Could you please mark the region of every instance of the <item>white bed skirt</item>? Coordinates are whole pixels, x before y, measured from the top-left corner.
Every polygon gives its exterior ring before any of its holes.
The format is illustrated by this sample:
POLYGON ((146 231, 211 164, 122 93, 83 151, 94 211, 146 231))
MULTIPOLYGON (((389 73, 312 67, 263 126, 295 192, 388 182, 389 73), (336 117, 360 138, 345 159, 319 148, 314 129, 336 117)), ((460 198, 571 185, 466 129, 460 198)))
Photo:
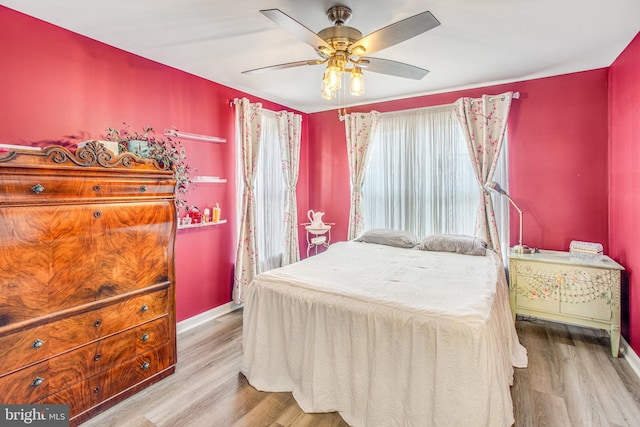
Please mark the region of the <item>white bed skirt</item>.
MULTIPOLYGON (((376 263, 390 262, 388 249, 377 250, 376 245, 349 242, 320 256, 259 276, 247 289, 244 311, 243 338, 244 351, 241 371, 255 389, 275 392, 290 391, 304 412, 325 412, 338 411, 350 426, 411 426, 485 426, 490 427, 509 426, 514 423, 510 386, 513 379, 513 367, 526 367, 527 361, 526 350, 519 344, 509 309, 506 279, 500 262, 495 262, 493 254, 486 255, 494 269, 494 292, 487 301, 486 319, 480 311, 474 316, 466 315, 459 318, 450 314, 429 314, 428 308, 403 309, 396 303, 367 297, 366 292, 345 293, 313 290, 314 284, 298 286, 292 278, 300 274, 315 277, 319 283, 330 279, 334 268, 337 275, 342 267, 352 272, 360 267, 347 255, 354 245, 365 245, 365 258, 376 263)), ((441 253, 436 264, 456 264, 471 256, 441 253)), ((406 258, 409 249, 392 248, 392 257, 406 258)), ((403 268, 402 262, 388 273, 395 278, 403 268)), ((381 271, 368 271, 375 277, 385 273, 381 271)))

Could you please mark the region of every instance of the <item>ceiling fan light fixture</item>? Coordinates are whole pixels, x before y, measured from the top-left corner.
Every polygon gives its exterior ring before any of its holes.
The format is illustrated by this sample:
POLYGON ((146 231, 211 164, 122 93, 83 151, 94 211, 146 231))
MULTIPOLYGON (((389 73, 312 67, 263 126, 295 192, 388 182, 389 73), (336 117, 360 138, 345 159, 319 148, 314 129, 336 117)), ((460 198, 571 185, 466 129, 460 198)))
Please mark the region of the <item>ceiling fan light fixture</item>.
POLYGON ((341 86, 341 74, 344 70, 336 57, 332 57, 329 61, 328 65, 323 77, 323 84, 326 84, 329 89, 333 91, 339 90, 341 86))
POLYGON ((364 77, 360 67, 354 66, 351 71, 350 76, 350 94, 354 96, 360 96, 364 94, 365 88, 364 81, 364 77))
MULTIPOLYGON (((328 79, 324 78, 323 76, 321 87, 321 95, 322 99, 329 100, 335 99, 336 93, 336 91, 331 89, 328 83, 328 79)), ((325 74, 326 76, 326 71, 325 74)))

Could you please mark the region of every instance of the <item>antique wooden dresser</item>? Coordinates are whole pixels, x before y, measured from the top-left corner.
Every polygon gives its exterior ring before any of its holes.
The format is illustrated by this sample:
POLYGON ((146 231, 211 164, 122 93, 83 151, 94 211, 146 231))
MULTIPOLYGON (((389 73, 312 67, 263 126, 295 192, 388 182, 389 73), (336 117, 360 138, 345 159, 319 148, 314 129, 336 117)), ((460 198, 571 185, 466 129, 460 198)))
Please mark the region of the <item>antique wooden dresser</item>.
POLYGON ((101 411, 174 372, 176 361, 174 244, 176 225, 173 172, 161 169, 154 161, 141 159, 126 153, 116 157, 99 142, 92 142, 73 153, 55 145, 38 152, 18 150, 0 153, 0 391, 0 403, 53 403, 70 405, 71 425, 77 425, 101 411))

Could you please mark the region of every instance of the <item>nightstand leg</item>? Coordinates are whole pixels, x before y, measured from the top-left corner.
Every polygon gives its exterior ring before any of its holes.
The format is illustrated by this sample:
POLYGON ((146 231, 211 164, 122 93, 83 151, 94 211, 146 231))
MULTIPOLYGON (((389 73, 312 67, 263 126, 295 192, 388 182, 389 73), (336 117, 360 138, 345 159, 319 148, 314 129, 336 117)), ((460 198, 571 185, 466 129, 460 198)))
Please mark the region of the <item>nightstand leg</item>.
POLYGON ((610 336, 611 352, 613 357, 618 357, 619 352, 620 334, 620 329, 618 325, 614 325, 613 324, 612 329, 610 332, 610 336))

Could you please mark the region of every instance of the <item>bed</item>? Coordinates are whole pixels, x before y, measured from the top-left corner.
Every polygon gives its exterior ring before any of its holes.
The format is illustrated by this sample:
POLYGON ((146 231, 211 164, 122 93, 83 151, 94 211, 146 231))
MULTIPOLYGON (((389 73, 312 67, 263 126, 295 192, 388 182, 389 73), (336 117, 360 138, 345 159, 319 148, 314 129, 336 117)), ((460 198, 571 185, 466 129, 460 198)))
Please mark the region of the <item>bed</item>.
POLYGON ((507 283, 501 259, 491 250, 480 256, 414 249, 364 242, 351 241, 335 243, 325 252, 294 264, 258 275, 246 290, 243 318, 243 356, 241 371, 252 386, 259 390, 275 392, 290 391, 304 412, 338 412, 350 426, 511 426, 514 422, 510 387, 515 367, 527 367, 527 352, 519 343, 509 308, 507 283))

